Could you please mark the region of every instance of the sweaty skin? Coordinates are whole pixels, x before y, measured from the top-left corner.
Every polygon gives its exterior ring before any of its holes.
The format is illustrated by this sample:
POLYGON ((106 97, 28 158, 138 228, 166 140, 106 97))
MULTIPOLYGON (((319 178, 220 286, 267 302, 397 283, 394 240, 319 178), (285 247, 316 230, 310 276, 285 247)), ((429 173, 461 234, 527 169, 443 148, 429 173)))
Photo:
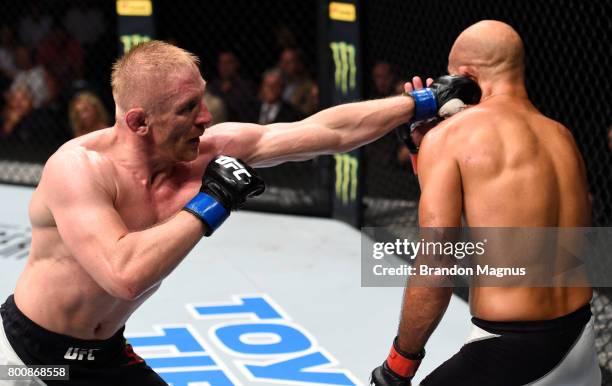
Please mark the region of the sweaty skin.
POLYGON ((47 330, 83 339, 105 339, 111 337, 140 305, 159 288, 162 281, 182 260, 203 235, 205 230, 200 219, 180 209, 198 192, 205 167, 215 155, 222 154, 238 157, 251 164, 262 166, 293 160, 307 159, 320 154, 345 151, 374 140, 412 117, 414 104, 411 98, 399 97, 349 104, 325 110, 299 122, 261 126, 252 124, 226 123, 207 128, 212 118, 202 100, 206 84, 195 66, 150 83, 143 97, 155 94, 157 103, 149 109, 135 107, 119 114, 115 125, 67 142, 47 162, 40 182, 31 199, 29 214, 32 226, 32 244, 29 257, 15 289, 15 303, 27 317, 47 330))
MULTIPOLYGON (((480 103, 444 121, 426 133, 420 145, 418 164, 418 174, 422 192, 419 205, 420 227, 461 227, 463 218, 469 227, 590 227, 590 209, 584 163, 569 130, 561 124, 542 115, 529 101, 523 79, 523 48, 519 35, 506 24, 484 20, 467 29, 457 38, 449 57, 448 73, 472 76, 479 84, 483 93, 480 103)), ((470 310, 475 317, 492 321, 530 321, 551 319, 573 312, 591 300, 592 288, 473 287, 470 292, 470 310)), ((421 350, 442 317, 452 294, 452 288, 421 288, 408 286, 405 291, 399 333, 400 346, 404 351, 415 353, 421 350)))
MULTIPOLYGON (((590 225, 590 206, 587 198, 585 170, 579 153, 568 128, 540 114, 526 98, 498 94, 489 98, 429 132, 423 144, 425 151, 419 155, 420 166, 424 169, 431 165, 431 170, 419 171, 428 188, 435 189, 436 180, 450 176, 455 183, 453 193, 461 198, 454 203, 462 206, 464 219, 469 227, 582 227, 590 225), (428 158, 434 151, 441 157, 440 161, 449 168, 432 166, 428 158)), ((591 288, 537 288, 471 287, 470 304, 472 315, 483 319, 500 321, 552 319, 575 311, 590 300, 592 293, 591 288)), ((420 213, 423 223, 437 222, 437 210, 431 207, 436 197, 426 194, 420 206, 420 213)))

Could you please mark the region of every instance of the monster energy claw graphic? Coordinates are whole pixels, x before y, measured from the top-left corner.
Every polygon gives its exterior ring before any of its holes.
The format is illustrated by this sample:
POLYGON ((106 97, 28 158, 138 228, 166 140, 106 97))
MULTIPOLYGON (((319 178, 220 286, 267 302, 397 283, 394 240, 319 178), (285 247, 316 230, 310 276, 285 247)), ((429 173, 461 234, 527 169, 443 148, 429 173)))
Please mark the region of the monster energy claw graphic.
POLYGON ((351 154, 345 153, 347 154, 338 154, 334 155, 335 161, 335 172, 336 176, 335 187, 336 197, 344 204, 357 200, 358 170, 359 164, 357 158, 351 154))
POLYGON ((335 86, 337 90, 341 90, 342 94, 346 94, 350 91, 354 91, 356 88, 356 77, 357 73, 356 56, 356 50, 354 45, 342 41, 340 42, 331 42, 330 47, 332 51, 335 69, 335 86))
POLYGON ((151 37, 149 36, 137 34, 133 34, 129 35, 124 35, 120 36, 120 40, 123 46, 124 53, 131 51, 129 50, 139 44, 147 42, 151 40, 151 37))

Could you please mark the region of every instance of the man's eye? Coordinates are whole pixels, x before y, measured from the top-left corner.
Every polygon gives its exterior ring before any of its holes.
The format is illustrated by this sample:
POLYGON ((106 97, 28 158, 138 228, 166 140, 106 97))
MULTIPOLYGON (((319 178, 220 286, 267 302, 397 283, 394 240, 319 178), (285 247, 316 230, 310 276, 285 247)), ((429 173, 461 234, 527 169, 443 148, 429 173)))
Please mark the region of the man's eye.
POLYGON ((188 113, 194 110, 197 105, 197 103, 193 102, 194 103, 190 103, 182 109, 181 108, 180 113, 188 113))

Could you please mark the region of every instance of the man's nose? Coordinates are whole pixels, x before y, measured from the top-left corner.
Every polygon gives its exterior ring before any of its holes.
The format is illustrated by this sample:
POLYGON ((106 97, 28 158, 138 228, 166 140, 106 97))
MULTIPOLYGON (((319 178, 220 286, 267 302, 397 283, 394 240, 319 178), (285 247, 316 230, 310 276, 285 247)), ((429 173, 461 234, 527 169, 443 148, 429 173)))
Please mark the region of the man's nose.
POLYGON ((202 100, 200 108, 200 111, 196 119, 196 125, 207 125, 211 123, 212 121, 212 115, 203 101, 202 100))

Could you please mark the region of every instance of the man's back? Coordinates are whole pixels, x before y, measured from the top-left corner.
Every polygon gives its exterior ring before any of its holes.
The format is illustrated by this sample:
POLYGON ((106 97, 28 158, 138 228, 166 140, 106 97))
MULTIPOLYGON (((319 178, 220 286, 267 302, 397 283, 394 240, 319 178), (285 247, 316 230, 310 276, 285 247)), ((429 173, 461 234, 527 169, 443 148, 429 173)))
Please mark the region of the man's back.
POLYGON ((564 126, 540 114, 527 100, 500 95, 486 101, 465 113, 469 115, 460 121, 461 130, 456 130, 457 142, 456 152, 462 178, 464 193, 464 214, 470 226, 572 227, 589 226, 590 212, 583 164, 570 133, 564 126))
MULTIPOLYGON (((564 126, 540 114, 527 99, 503 95, 495 95, 450 120, 441 129, 448 131, 449 139, 447 148, 457 161, 461 176, 463 195, 463 214, 468 225, 472 227, 582 227, 590 225, 590 208, 583 162, 570 133, 564 126)), ((484 319, 493 320, 532 320, 554 318, 571 312, 588 302, 592 294, 590 288, 526 288, 483 287, 472 289, 470 301, 473 314, 484 319)))
MULTIPOLYGON (((583 162, 568 130, 560 124, 545 117, 530 103, 525 85, 525 52, 521 36, 510 25, 494 20, 483 20, 463 30, 452 45, 448 61, 448 73, 469 78, 476 82, 481 92, 478 104, 440 123, 428 132, 428 124, 415 125, 411 137, 420 152, 411 159, 418 172, 421 193, 419 204, 419 226, 424 227, 460 228, 465 223, 471 227, 470 234, 486 246, 471 259, 474 271, 470 294, 472 330, 461 349, 421 381, 421 385, 558 385, 563 384, 599 386, 601 377, 596 358, 592 315, 588 304, 593 292, 590 287, 576 288, 576 278, 584 279, 585 272, 556 240, 579 241, 573 237, 559 237, 546 228, 587 227, 590 223, 590 210, 583 162), (506 268, 523 268, 501 278, 495 274, 506 268), (536 228, 545 228, 544 238, 536 228)), ((448 306, 452 293, 445 278, 429 277, 427 281, 441 285, 426 287, 411 284, 405 290, 398 334, 388 359, 372 375, 375 385, 409 384, 428 340, 448 306)), ((422 81, 416 76, 406 90, 422 87, 422 81)), ((452 259, 434 259, 436 263, 453 264, 452 259)), ((435 81, 430 89, 437 90, 435 81)))

